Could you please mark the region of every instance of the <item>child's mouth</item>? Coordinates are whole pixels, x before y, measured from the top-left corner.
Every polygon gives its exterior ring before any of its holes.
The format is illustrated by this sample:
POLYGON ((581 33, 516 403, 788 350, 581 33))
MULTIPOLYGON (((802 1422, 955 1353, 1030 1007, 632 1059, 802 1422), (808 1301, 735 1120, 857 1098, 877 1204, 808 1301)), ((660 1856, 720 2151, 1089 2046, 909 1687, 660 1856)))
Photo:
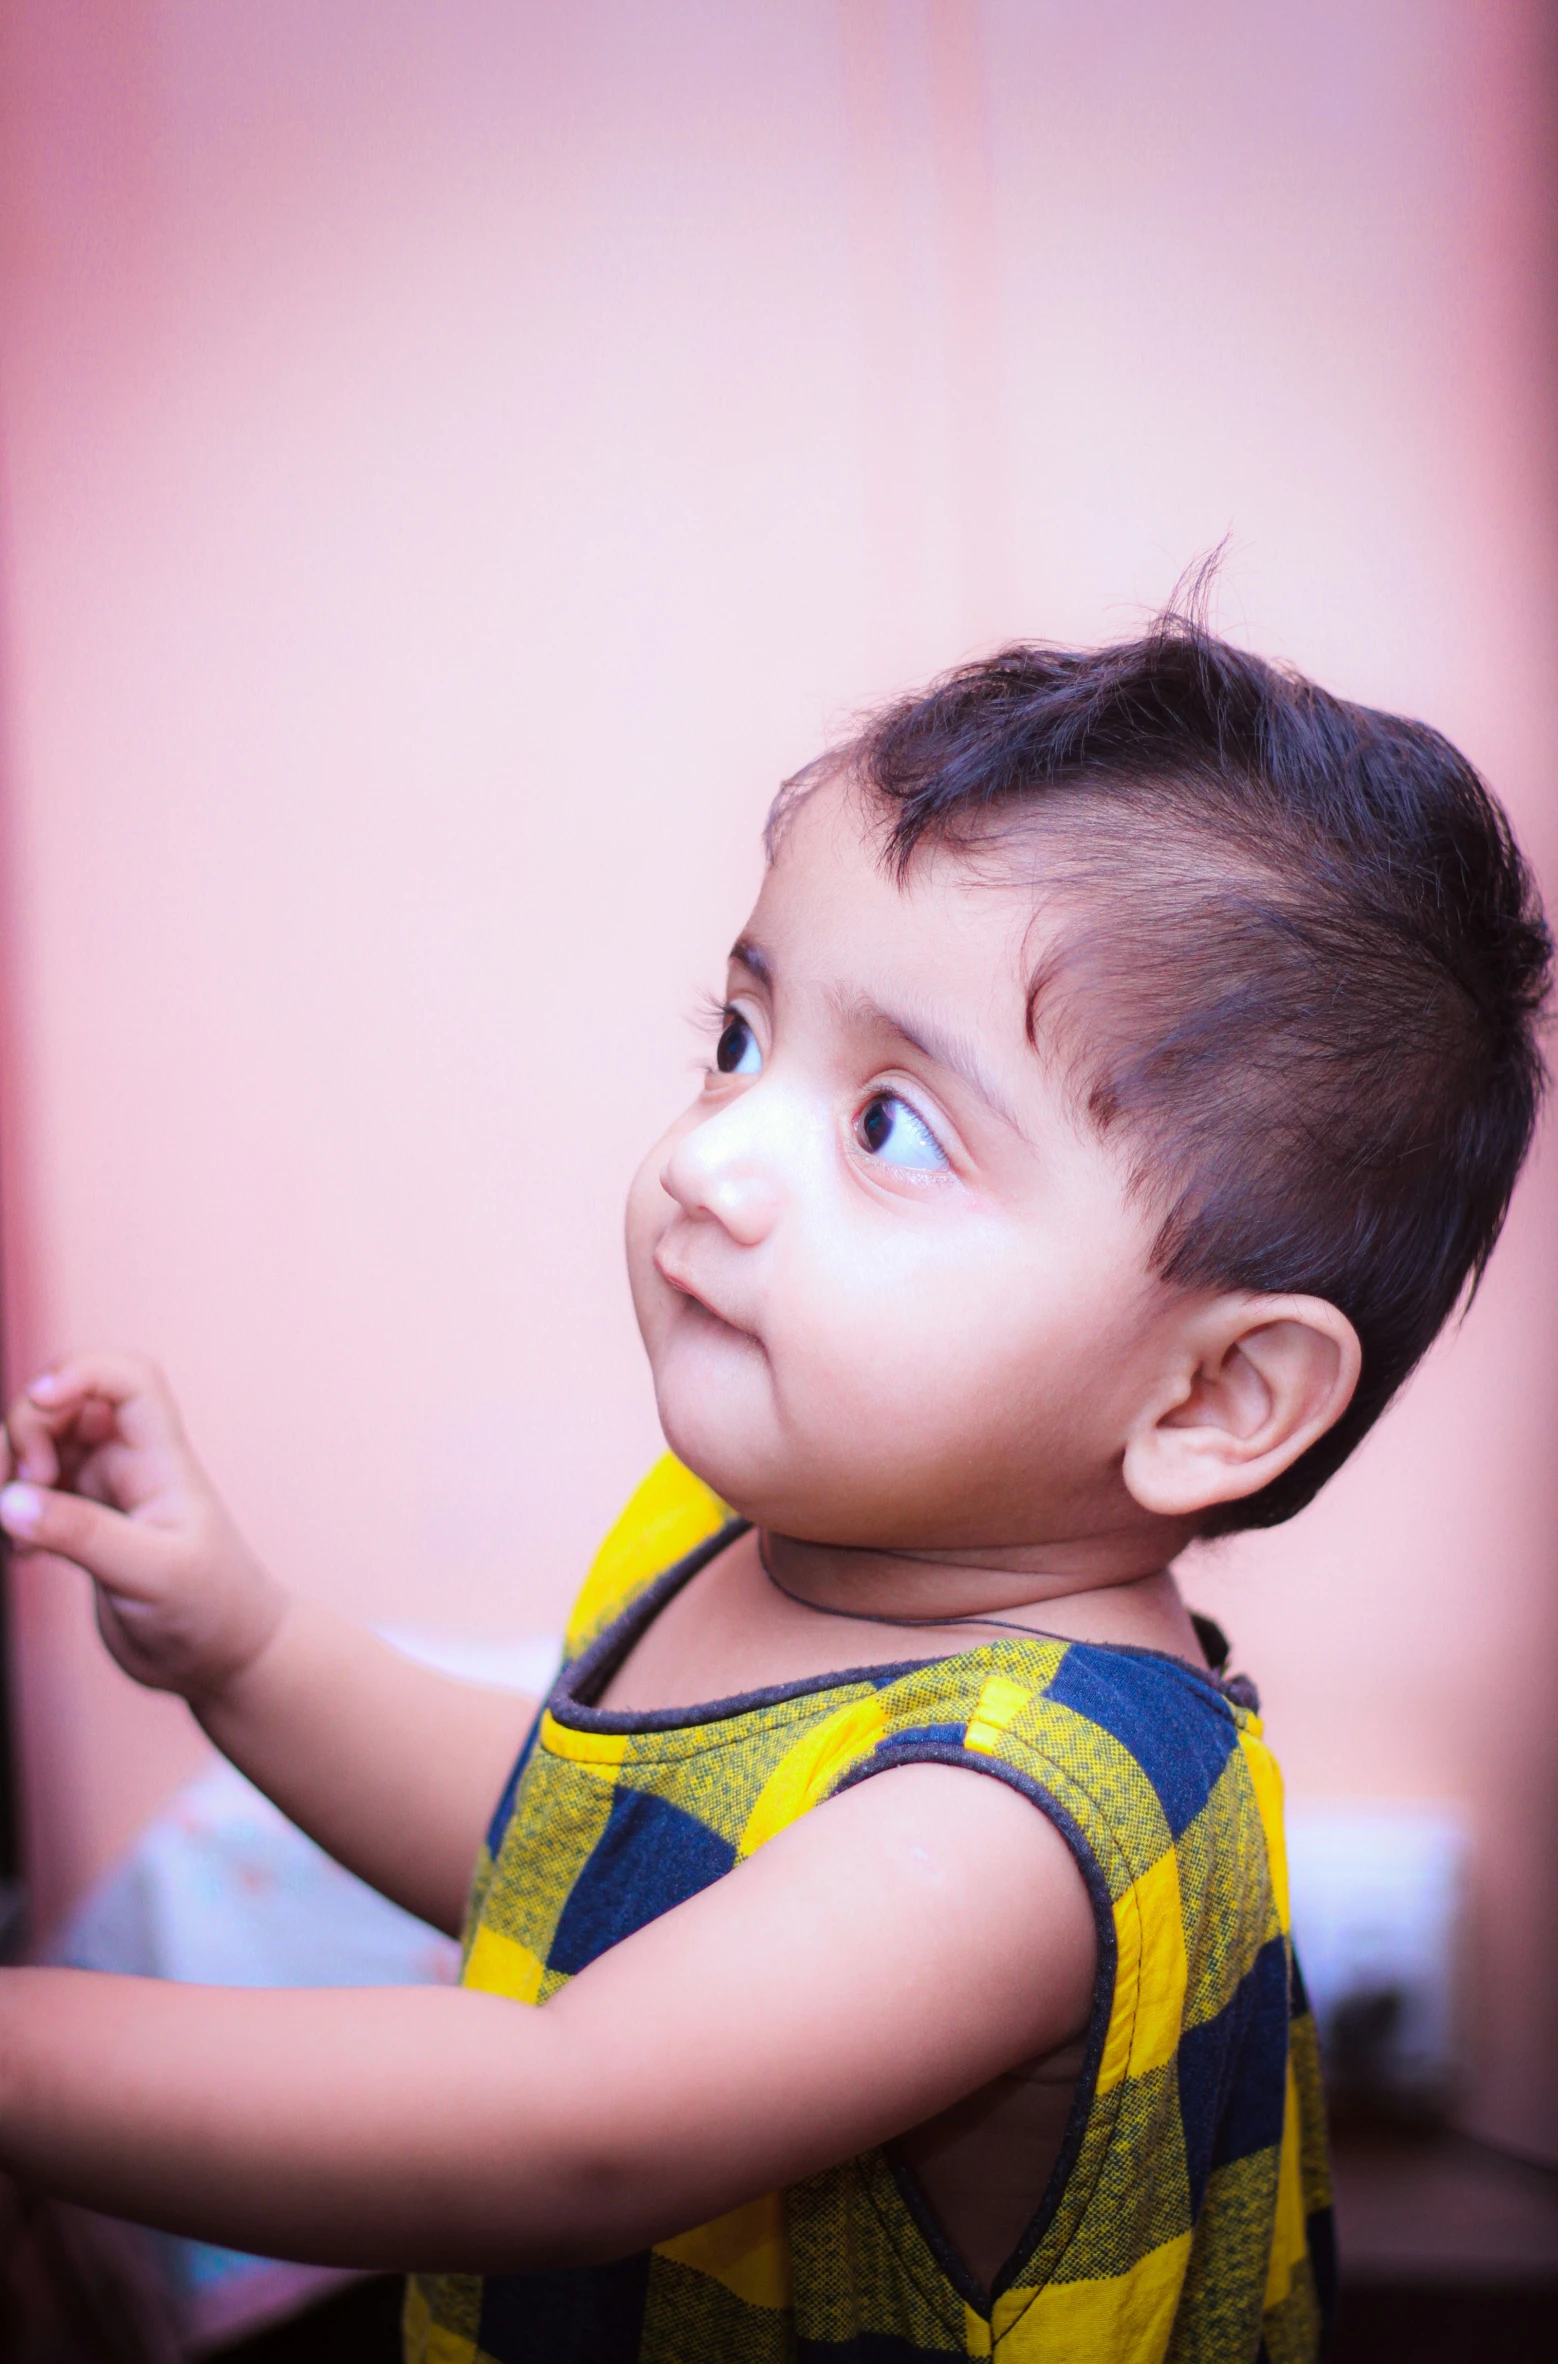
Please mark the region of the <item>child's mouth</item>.
POLYGON ((656 1269, 663 1281, 694 1310, 696 1316, 700 1316, 720 1329, 742 1338, 751 1338, 754 1334, 740 1323, 736 1322, 711 1302, 708 1296, 681 1273, 673 1270, 665 1259, 661 1248, 656 1248, 653 1259, 656 1269))

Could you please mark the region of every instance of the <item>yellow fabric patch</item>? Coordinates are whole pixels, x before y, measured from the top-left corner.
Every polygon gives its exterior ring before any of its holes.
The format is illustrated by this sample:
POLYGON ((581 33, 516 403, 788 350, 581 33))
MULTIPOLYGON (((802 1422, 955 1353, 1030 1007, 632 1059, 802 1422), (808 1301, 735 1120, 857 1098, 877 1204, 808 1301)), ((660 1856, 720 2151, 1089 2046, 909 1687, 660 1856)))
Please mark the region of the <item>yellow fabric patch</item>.
POLYGON ((1240 1745, 1246 1761, 1262 1825, 1279 1925, 1285 1936, 1290 1929, 1289 1890, 1283 1815, 1283 1786, 1281 1772, 1269 1747, 1258 1737, 1247 1731, 1241 1733, 1240 1745))
POLYGON ((1173 2058, 1180 2038, 1188 1974, 1177 1855, 1171 1847, 1118 1899, 1114 1907, 1117 1953, 1116 1985, 1097 2088, 1106 2092, 1125 2077, 1137 2077, 1173 2058))
POLYGON ((967 1725, 964 1744, 968 1749, 993 1754, 999 1750, 1003 1733, 1032 1696, 1028 1690, 1001 1675, 991 1675, 983 1685, 972 1716, 967 1725))
POLYGON ((524 1944, 483 1924, 477 1930, 460 1980, 464 1987, 503 1996, 527 2004, 536 2003, 545 1968, 541 1960, 524 1944))
POLYGON ((1109 2023, 1101 2056, 1096 2086, 1097 2094, 1108 2093, 1124 2080, 1129 2057, 1140 1974, 1141 1933, 1139 1916, 1134 1912, 1122 1915, 1120 1907, 1127 1899, 1122 1898, 1115 1908, 1116 1961, 1115 1980, 1109 2023))
POLYGON ((611 1771, 623 1765, 628 1751, 628 1735, 579 1730, 560 1724, 549 1710, 543 1712, 539 1744, 550 1753, 591 1770, 611 1771))
POLYGON ((455 2332, 443 2325, 435 2324, 430 2327, 422 2352, 423 2364, 472 2364, 477 2354, 476 2340, 455 2332))
POLYGON ((964 2317, 965 2353, 971 2358, 986 2358, 992 2355, 992 2331, 991 2322, 964 2303, 964 2317))
POLYGON ((656 2245, 656 2254, 714 2278, 747 2304, 783 2311, 792 2301, 790 2255, 781 2194, 771 2192, 688 2233, 656 2245))
POLYGON ((754 1804, 743 1832, 739 1853, 744 1858, 803 1815, 814 1804, 827 1796, 850 1765, 868 1756, 886 1729, 886 1718, 878 1696, 847 1703, 812 1729, 785 1754, 765 1783, 754 1804))
POLYGON ((669 1568, 725 1524, 729 1515, 725 1505, 671 1454, 663 1456, 639 1485, 598 1551, 570 1617, 567 1640, 570 1654, 614 1616, 632 1594, 669 1568))
POLYGON ((477 2346, 474 2339, 433 2321, 431 2308, 417 2280, 408 2281, 402 2319, 402 2334, 407 2364, 473 2364, 477 2346))
POLYGON ((1288 2293, 1295 2269, 1308 2255, 1306 2211, 1303 2192, 1300 2107, 1294 2067, 1290 2058, 1288 2066, 1273 2239, 1264 2302, 1267 2311, 1282 2302, 1288 2293))
POLYGON ((401 2326, 405 2364, 413 2364, 424 2352, 427 2335, 431 2322, 431 2309, 418 2280, 412 2278, 407 2281, 402 2311, 401 2326))
POLYGON ((1157 2364, 1166 2353, 1190 2255, 1193 2234, 1188 2231, 1149 2253, 1124 2275, 1104 2279, 1048 2284, 1035 2295, 1016 2290, 1002 2294, 994 2304, 995 2354, 1000 2364, 1051 2364, 1063 2357, 1066 2364, 1157 2364))

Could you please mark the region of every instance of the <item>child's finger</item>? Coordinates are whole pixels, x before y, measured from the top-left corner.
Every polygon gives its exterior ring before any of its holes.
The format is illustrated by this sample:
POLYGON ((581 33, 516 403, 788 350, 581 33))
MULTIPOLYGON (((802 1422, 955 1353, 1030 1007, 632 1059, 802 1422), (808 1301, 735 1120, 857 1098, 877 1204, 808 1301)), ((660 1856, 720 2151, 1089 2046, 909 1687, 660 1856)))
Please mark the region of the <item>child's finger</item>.
POLYGON ((53 1485, 59 1474, 59 1463, 54 1436, 55 1418, 34 1403, 29 1395, 24 1395, 12 1406, 7 1422, 10 1450, 16 1474, 29 1481, 43 1485, 53 1485))
POLYGON ((110 1589, 138 1599, 154 1600, 166 1591, 170 1537, 78 1495, 57 1493, 24 1481, 14 1481, 0 1490, 0 1525, 14 1542, 28 1549, 47 1551, 73 1562, 110 1589))
POLYGON ((63 1409, 44 1410, 25 1395, 12 1410, 10 1424, 15 1473, 30 1482, 50 1486, 74 1481, 80 1461, 114 1439, 120 1418, 113 1404, 96 1395, 70 1401, 63 1409))
POLYGON ((116 1424, 115 1407, 100 1396, 93 1395, 84 1402, 74 1424, 74 1438, 79 1445, 91 1449, 108 1441, 115 1434, 116 1424))
POLYGON ((62 1417, 71 1417, 91 1399, 101 1399, 114 1408, 118 1428, 129 1443, 140 1445, 169 1443, 180 1435, 180 1422, 172 1394, 158 1369, 148 1358, 123 1351, 98 1349, 70 1356, 35 1378, 25 1390, 25 1399, 58 1429, 62 1417))

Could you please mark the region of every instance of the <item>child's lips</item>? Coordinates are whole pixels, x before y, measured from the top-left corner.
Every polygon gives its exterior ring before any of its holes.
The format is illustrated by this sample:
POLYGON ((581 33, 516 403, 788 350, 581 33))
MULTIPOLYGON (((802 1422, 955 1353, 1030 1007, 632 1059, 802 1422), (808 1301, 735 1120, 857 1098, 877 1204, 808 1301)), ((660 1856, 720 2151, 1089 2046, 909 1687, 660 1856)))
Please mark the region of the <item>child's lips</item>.
POLYGON ((710 1299, 709 1295, 685 1274, 674 1267, 661 1247, 657 1247, 653 1256, 654 1265, 661 1278, 678 1294, 687 1299, 710 1319, 736 1335, 751 1338, 754 1334, 741 1323, 734 1320, 710 1299))

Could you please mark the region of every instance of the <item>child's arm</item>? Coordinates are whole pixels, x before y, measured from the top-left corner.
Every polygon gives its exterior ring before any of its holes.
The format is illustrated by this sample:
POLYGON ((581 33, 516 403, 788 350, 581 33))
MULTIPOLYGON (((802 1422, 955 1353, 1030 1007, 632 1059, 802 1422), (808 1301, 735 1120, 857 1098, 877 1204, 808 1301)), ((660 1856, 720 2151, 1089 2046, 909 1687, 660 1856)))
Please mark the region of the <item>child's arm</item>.
POLYGON ((0 1498, 0 1517, 16 1543, 74 1560, 96 1583, 99 1626, 114 1657, 137 1681, 183 1694, 216 1744, 332 1855, 408 1908, 448 1931, 458 1929, 481 1835, 520 1743, 534 1703, 449 1680, 416 1665, 349 1621, 288 1595, 253 1559, 187 1444, 170 1391, 150 1364, 126 1354, 77 1356, 32 1385, 9 1414, 9 1448, 0 1475, 15 1477, 0 1498))
POLYGON ((1071 2038, 1086 2022, 1098 1944, 1087 1890, 1064 1840, 1029 1802, 997 1780, 928 1764, 881 1774, 806 1816, 726 1877, 606 1953, 540 2009, 460 1989, 242 1993, 57 1971, 0 1972, 0 2167, 93 2207, 250 2250, 378 2268, 513 2269, 611 2258, 686 2229, 908 2129, 1006 2070, 1071 2038))

